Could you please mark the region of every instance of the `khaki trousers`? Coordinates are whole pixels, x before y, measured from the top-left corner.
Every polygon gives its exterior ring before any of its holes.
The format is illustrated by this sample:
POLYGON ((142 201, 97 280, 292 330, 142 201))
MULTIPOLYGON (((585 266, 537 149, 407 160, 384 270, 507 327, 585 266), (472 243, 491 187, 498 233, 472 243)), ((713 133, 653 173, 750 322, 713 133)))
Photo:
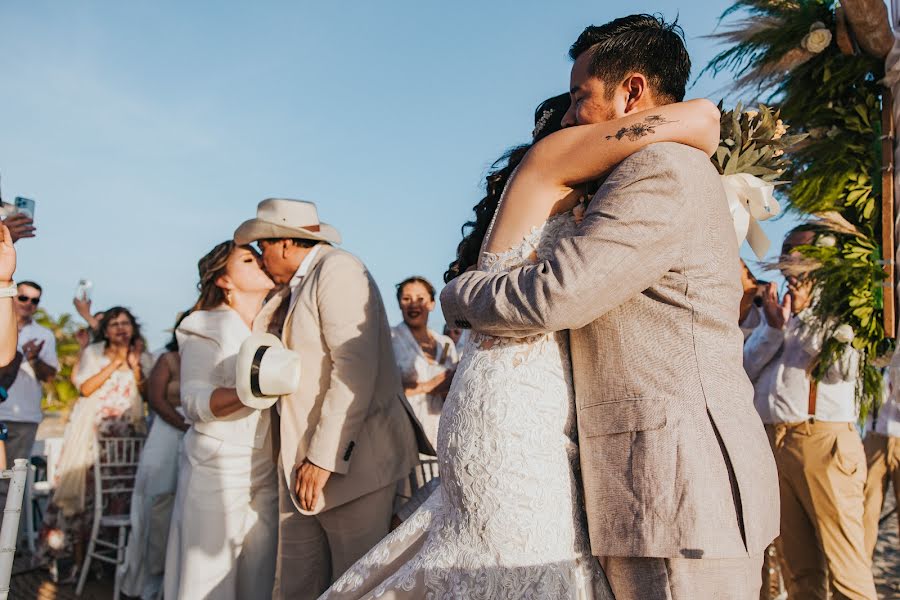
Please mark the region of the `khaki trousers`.
POLYGON ((395 483, 345 504, 312 516, 301 514, 296 508, 287 489, 285 477, 279 459, 279 529, 275 579, 272 600, 315 600, 341 575, 388 533, 396 487, 395 483))
POLYGON ((879 521, 889 481, 892 483, 897 505, 900 508, 900 437, 885 436, 871 431, 865 439, 864 446, 867 462, 868 472, 865 487, 865 508, 864 512, 865 534, 865 545, 867 556, 871 558, 874 553, 878 535, 879 521))
POLYGON ((632 557, 601 557, 600 562, 606 574, 616 600, 757 600, 759 596, 761 566, 764 558, 760 555, 730 559, 699 559, 632 557))
POLYGON ((790 571, 787 585, 790 598, 827 600, 830 587, 832 599, 877 600, 870 560, 865 551, 863 519, 863 493, 866 476, 866 461, 861 440, 852 423, 835 423, 810 420, 806 422, 775 425, 775 456, 779 474, 781 505, 781 546, 790 571))
MULTIPOLYGON (((789 578, 789 573, 784 558, 784 552, 781 546, 780 536, 765 550, 762 569, 762 585, 760 591, 760 600, 770 600, 778 596, 782 582, 786 583, 789 578)), ((771 424, 763 424, 773 453, 775 449, 775 426, 771 424)))

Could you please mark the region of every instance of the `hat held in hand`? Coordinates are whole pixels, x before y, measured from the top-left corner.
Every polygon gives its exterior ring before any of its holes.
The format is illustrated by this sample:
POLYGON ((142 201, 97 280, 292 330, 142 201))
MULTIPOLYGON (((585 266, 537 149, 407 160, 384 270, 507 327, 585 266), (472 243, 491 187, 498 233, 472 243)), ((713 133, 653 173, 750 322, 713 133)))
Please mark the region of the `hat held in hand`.
POLYGON ((300 355, 286 348, 278 337, 267 333, 254 333, 243 342, 237 357, 236 372, 236 391, 241 402, 250 408, 263 409, 271 407, 281 396, 294 393, 300 385, 300 355))

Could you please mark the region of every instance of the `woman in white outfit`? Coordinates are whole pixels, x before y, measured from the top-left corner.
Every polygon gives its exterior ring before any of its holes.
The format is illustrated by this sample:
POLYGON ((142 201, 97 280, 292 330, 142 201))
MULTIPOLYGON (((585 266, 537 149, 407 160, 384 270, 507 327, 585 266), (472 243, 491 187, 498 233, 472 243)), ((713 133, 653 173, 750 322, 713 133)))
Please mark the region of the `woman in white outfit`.
POLYGON ((181 395, 183 411, 192 425, 183 439, 183 454, 167 552, 164 587, 166 600, 191 599, 239 600, 269 598, 274 573, 277 538, 277 483, 272 453, 269 412, 248 408, 241 403, 235 390, 235 360, 241 344, 251 333, 251 325, 273 283, 261 269, 257 254, 248 247, 222 242, 199 261, 200 297, 192 314, 183 321, 176 332, 181 352, 181 395))
POLYGON ((435 307, 435 290, 432 284, 422 277, 413 276, 397 285, 397 299, 404 321, 392 328, 392 343, 398 368, 401 374, 405 393, 431 444, 437 448, 437 433, 441 411, 458 361, 455 343, 451 339, 428 328, 428 317, 435 307))
MULTIPOLYGON (((131 527, 125 561, 120 568, 122 573, 121 583, 123 594, 149 600, 157 598, 162 587, 169 527, 173 511, 178 475, 179 449, 183 437, 189 426, 180 407, 180 358, 177 339, 173 330, 172 338, 150 372, 147 384, 147 401, 156 414, 142 452, 131 499, 131 527)), ((189 311, 179 318, 175 325, 176 330, 189 311)))

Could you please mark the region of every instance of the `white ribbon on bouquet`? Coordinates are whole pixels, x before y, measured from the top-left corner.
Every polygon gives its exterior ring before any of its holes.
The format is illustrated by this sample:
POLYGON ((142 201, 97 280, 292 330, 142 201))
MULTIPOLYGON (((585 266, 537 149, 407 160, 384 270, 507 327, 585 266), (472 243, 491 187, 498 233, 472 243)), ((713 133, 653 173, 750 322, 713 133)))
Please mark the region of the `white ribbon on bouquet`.
POLYGON ((774 196, 774 185, 755 176, 744 173, 722 175, 722 181, 732 216, 739 246, 745 239, 760 260, 764 258, 772 244, 758 223, 781 214, 781 208, 774 196))

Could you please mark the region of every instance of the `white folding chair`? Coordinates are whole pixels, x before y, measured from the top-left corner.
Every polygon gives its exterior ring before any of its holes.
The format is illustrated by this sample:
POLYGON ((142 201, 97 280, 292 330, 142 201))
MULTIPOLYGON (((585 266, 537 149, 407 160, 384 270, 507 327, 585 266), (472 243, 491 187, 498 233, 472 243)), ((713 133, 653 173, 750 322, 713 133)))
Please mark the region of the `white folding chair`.
POLYGON ((130 528, 129 502, 125 507, 123 514, 104 514, 105 500, 111 496, 133 492, 135 478, 144 441, 144 438, 132 437, 128 438, 97 438, 94 445, 95 459, 93 470, 95 492, 93 525, 85 559, 76 590, 76 595, 81 596, 93 558, 115 566, 115 579, 113 600, 118 600, 120 593, 120 572, 119 567, 124 561, 128 533, 130 528), (117 542, 113 543, 99 538, 99 533, 101 528, 118 530, 117 542))
POLYGON ((3 514, 2 525, 0 525, 0 600, 7 600, 9 593, 9 586, 12 570, 16 543, 29 463, 26 459, 15 459, 13 469, 3 470, 0 479, 11 479, 3 514))
POLYGON ((29 464, 28 475, 26 484, 24 509, 25 513, 25 534, 29 551, 34 555, 39 525, 35 523, 37 516, 42 515, 53 489, 57 464, 62 450, 63 437, 52 437, 41 440, 36 440, 31 452, 31 457, 42 457, 46 463, 46 477, 39 480, 36 479, 36 469, 33 464, 29 464))
POLYGON ((438 463, 437 459, 432 459, 420 459, 420 461, 409 475, 410 486, 413 493, 431 480, 439 476, 438 463))

